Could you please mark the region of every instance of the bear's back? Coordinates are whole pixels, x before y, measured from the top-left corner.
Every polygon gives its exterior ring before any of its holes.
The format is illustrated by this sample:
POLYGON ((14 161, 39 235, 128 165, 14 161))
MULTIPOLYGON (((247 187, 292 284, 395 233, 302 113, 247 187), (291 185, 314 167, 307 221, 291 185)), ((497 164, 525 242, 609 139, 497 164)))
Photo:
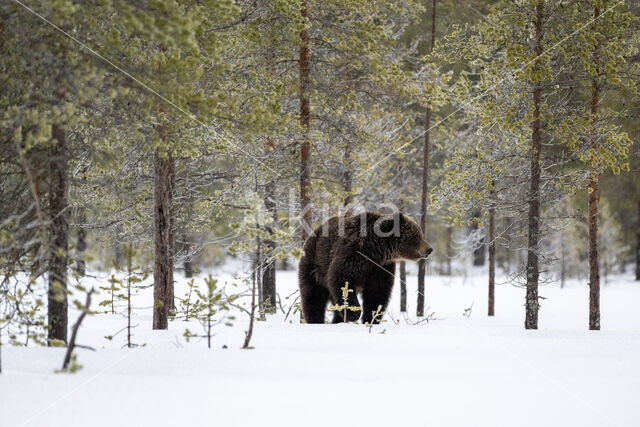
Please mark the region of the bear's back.
POLYGON ((336 216, 331 218, 314 230, 312 235, 306 241, 304 247, 305 256, 309 258, 320 275, 324 276, 328 269, 332 259, 336 257, 336 250, 341 246, 354 247, 351 249, 358 249, 362 243, 361 234, 366 235, 372 234, 373 228, 373 224, 379 219, 381 215, 373 212, 364 212, 366 213, 355 215, 336 216), (362 225, 363 219, 367 224, 362 225), (363 234, 362 227, 366 230, 363 234))

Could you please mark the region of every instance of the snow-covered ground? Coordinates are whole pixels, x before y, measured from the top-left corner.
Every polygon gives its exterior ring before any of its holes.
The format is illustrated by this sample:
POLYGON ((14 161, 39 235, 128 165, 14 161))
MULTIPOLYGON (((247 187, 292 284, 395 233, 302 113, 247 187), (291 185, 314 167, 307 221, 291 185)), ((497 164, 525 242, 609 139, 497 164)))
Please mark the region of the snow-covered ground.
MULTIPOLYGON (((385 426, 400 425, 423 426, 629 426, 640 426, 640 283, 619 276, 602 289, 602 332, 587 331, 588 290, 585 283, 571 283, 562 291, 556 284, 543 287, 539 331, 523 330, 524 290, 508 285, 497 286, 495 318, 486 317, 486 275, 480 271, 467 277, 428 277, 427 304, 436 320, 416 324, 399 313, 399 291, 397 286, 387 316, 393 318, 369 331, 363 324, 305 325, 278 314, 256 324, 251 350, 240 350, 249 319, 241 313, 231 329, 218 325, 211 350, 201 339, 185 343, 183 321, 172 321, 169 331, 152 331, 149 290, 136 298, 135 341, 145 347, 121 348, 125 338, 122 333, 111 341, 104 339, 124 326, 125 320, 117 315, 98 315, 87 318, 77 341, 96 347, 96 351, 78 350, 78 360, 85 368, 74 374, 55 374, 62 362, 64 349, 2 347, 3 372, 0 376, 0 426, 156 426, 385 426), (472 305, 470 316, 462 315, 472 305)), ((278 293, 284 297, 297 289, 296 271, 278 273, 278 293)), ((416 276, 408 277, 410 313, 415 311, 416 276)), ((222 279, 230 277, 228 271, 216 273, 222 279)), ((177 295, 181 295, 185 280, 181 278, 177 295)))

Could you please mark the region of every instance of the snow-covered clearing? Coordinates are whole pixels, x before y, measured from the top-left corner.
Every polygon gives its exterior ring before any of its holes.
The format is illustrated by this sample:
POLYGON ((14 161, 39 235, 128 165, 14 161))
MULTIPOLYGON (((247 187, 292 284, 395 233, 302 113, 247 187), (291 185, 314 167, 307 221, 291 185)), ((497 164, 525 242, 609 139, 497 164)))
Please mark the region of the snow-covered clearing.
MULTIPOLYGON (((629 277, 617 277, 602 289, 602 332, 587 332, 588 287, 576 282, 561 290, 554 284, 542 288, 541 330, 524 331, 524 290, 507 285, 497 286, 495 319, 486 317, 486 275, 479 271, 470 277, 428 277, 427 303, 437 320, 412 326, 399 312, 399 290, 396 286, 389 314, 399 322, 388 321, 369 332, 364 325, 303 325, 296 315, 291 323, 280 313, 256 324, 251 350, 240 350, 249 319, 241 313, 232 328, 218 326, 211 351, 202 340, 184 342, 184 322, 172 321, 169 331, 151 331, 151 309, 137 309, 134 341, 147 346, 131 349, 121 348, 125 338, 121 332, 112 342, 105 339, 126 324, 119 315, 98 315, 88 318, 79 335, 79 343, 95 346, 98 351, 78 350, 78 360, 85 367, 76 374, 55 374, 62 362, 65 349, 2 347, 3 372, 0 376, 0 426, 185 426, 189 425, 238 426, 392 426, 640 426, 640 309, 640 285, 629 277), (469 318, 462 315, 473 304, 469 318)), ((296 271, 278 273, 278 293, 285 297, 297 288, 296 271)), ((416 276, 408 277, 410 312, 414 311, 416 276)), ((151 301, 149 292, 136 298, 136 306, 148 307, 151 301)), ((185 281, 181 278, 176 294, 181 296, 185 281)), ((78 313, 71 313, 71 325, 78 313)))

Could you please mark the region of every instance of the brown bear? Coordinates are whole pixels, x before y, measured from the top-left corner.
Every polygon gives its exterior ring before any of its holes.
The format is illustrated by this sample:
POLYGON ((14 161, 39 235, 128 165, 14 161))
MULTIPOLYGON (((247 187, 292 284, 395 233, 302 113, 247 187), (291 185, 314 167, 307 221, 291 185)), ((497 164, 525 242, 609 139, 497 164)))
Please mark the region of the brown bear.
MULTIPOLYGON (((362 311, 362 323, 378 322, 372 317, 380 305, 385 310, 389 301, 394 282, 395 262, 401 259, 416 261, 427 257, 433 250, 425 238, 419 225, 405 214, 399 213, 384 215, 371 212, 364 212, 356 215, 337 216, 330 219, 314 231, 304 244, 304 255, 299 262, 299 284, 303 314, 306 323, 325 323, 325 313, 328 302, 339 305, 343 304, 342 289, 348 281, 349 287, 356 292, 350 292, 348 302, 350 307, 360 307, 356 293, 361 294, 363 302, 361 311, 347 310, 347 321, 357 321, 362 311)), ((334 311, 333 323, 344 322, 342 311, 334 311)))

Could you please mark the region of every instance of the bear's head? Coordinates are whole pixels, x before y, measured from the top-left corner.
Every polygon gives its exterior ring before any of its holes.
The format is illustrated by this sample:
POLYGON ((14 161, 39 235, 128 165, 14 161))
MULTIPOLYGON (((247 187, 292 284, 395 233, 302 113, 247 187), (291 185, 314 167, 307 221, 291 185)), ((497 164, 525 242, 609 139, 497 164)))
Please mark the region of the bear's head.
POLYGON ((394 260, 405 259, 403 260, 416 261, 426 258, 434 251, 431 245, 427 242, 419 225, 410 217, 402 213, 397 213, 382 217, 375 231, 379 235, 388 239, 392 246, 390 258, 394 260))

